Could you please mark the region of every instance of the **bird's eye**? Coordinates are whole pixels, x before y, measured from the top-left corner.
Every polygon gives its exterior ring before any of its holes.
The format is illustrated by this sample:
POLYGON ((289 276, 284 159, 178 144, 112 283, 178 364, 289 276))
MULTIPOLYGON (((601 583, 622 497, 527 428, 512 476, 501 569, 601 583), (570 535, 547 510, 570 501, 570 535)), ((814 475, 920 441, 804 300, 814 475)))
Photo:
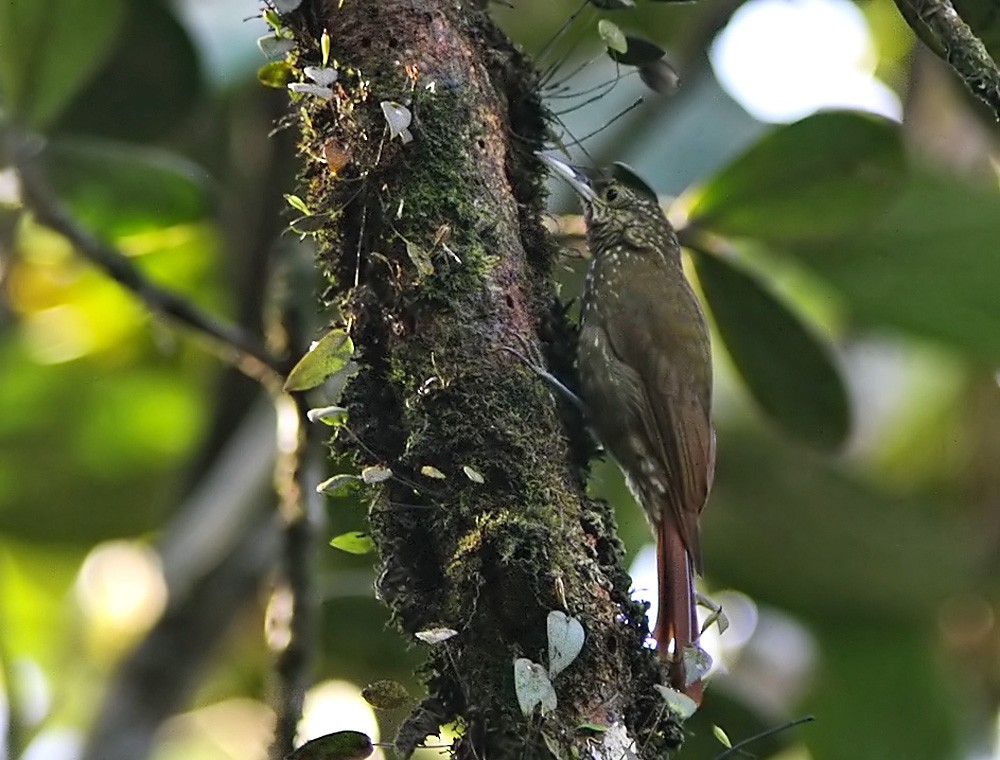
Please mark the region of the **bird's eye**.
POLYGON ((613 187, 609 187, 605 192, 605 197, 607 201, 612 202, 616 201, 619 195, 618 191, 613 187))

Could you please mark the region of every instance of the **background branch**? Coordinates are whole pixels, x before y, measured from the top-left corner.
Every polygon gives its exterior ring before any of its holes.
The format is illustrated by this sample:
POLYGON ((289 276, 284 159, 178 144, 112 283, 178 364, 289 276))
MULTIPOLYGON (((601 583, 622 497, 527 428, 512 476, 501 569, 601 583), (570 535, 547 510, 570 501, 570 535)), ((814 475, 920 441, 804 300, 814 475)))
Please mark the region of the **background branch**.
POLYGON ((939 55, 950 65, 961 78, 970 92, 990 107, 996 119, 1000 120, 1000 71, 985 46, 959 14, 949 0, 895 0, 896 4, 907 23, 923 38, 922 29, 931 35, 932 47, 937 47, 939 55))
POLYGON ((39 223, 64 236, 78 252, 137 297, 153 312, 167 317, 209 338, 222 349, 221 355, 236 354, 227 358, 244 372, 272 389, 280 388, 280 378, 285 368, 260 345, 239 327, 224 323, 202 311, 187 299, 152 282, 122 251, 101 241, 72 217, 51 191, 34 159, 22 158, 17 163, 23 199, 39 223))

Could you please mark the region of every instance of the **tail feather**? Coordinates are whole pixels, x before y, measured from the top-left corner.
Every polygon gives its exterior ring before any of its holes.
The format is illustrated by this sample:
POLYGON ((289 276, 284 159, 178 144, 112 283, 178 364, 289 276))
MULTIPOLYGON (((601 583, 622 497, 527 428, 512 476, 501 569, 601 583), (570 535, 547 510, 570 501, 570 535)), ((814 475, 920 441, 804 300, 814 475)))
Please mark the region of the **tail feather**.
POLYGON ((691 560, 685 547, 681 534, 669 515, 662 515, 657 524, 658 612, 654 635, 661 658, 669 661, 668 671, 670 683, 673 688, 686 694, 697 703, 701 704, 703 689, 700 680, 687 685, 683 656, 684 649, 693 644, 698 636, 691 560), (673 643, 673 655, 669 653, 673 643))

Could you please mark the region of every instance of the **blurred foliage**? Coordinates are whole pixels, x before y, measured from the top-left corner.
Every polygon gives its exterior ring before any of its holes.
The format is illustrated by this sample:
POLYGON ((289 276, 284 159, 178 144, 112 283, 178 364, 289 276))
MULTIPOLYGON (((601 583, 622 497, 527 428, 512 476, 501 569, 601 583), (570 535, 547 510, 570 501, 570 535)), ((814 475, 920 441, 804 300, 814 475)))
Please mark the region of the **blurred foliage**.
MULTIPOLYGON (((708 590, 739 589, 757 604, 757 629, 720 655, 729 673, 717 674, 704 709, 694 719, 686 757, 710 757, 722 750, 710 727, 720 724, 734 742, 809 711, 818 721, 752 746, 758 757, 871 760, 963 757, 991 741, 1000 690, 995 562, 1000 487, 991 432, 1000 429, 1000 399, 993 374, 1000 359, 1000 196, 996 185, 930 161, 916 134, 945 129, 956 147, 970 130, 996 131, 973 111, 940 123, 896 125, 878 117, 831 111, 781 129, 756 124, 717 86, 703 52, 738 3, 706 0, 690 5, 638 2, 636 8, 607 12, 624 34, 639 34, 666 50, 683 77, 679 95, 645 104, 587 142, 593 155, 627 159, 661 192, 677 190, 659 167, 678 163, 700 180, 674 206, 717 328, 719 467, 704 530, 708 590), (845 452, 823 452, 846 439, 845 452)), ((140 548, 162 538, 183 514, 191 531, 210 530, 211 515, 186 515, 183 507, 217 452, 205 448, 234 382, 198 338, 165 325, 56 238, 3 200, 0 239, 0 666, 18 731, 6 738, 15 755, 38 730, 85 727, 114 665, 157 615, 151 583, 129 582, 161 572, 140 548), (102 564, 124 556, 140 564, 106 575, 102 564)), ((223 87, 207 88, 204 61, 221 57, 206 41, 246 36, 243 19, 259 12, 256 2, 226 2, 207 35, 202 7, 144 0, 17 0, 0 4, 0 83, 5 119, 45 132, 47 168, 61 198, 90 230, 120 246, 149 276, 216 314, 237 315, 247 278, 267 276, 248 249, 292 250, 294 242, 246 239, 259 217, 288 218, 272 172, 261 167, 271 123, 253 55, 223 87)), ((194 701, 195 712, 172 721, 162 735, 158 757, 253 758, 263 750, 236 740, 259 736, 271 657, 263 633, 272 613, 263 597, 248 601, 194 701)), ((393 678, 414 694, 418 652, 386 628, 386 613, 372 596, 371 558, 327 549, 321 555, 323 643, 317 676, 357 685, 393 678)), ((911 78, 913 46, 889 0, 863 2, 879 55, 876 70, 910 102, 954 82, 911 78)), ((569 0, 524 6, 492 10, 527 51, 538 51, 578 4, 569 0)), ((595 54, 603 77, 615 67, 601 52, 597 10, 588 7, 545 63, 565 57, 560 72, 595 54)), ((650 540, 647 528, 612 465, 595 467, 594 489, 614 502, 630 554, 650 540)), ((627 79, 611 94, 564 118, 582 135, 603 123, 636 91, 627 79)), ((364 516, 351 496, 331 499, 323 539, 364 528, 364 516)), ((995 47, 995 7, 967 0, 968 7, 995 47)), ((323 731, 372 729, 336 723, 334 710, 323 731)), ((568 272, 563 296, 575 295, 576 279, 568 272)), ((995 150, 978 157, 988 176, 995 150)), ((307 284, 290 297, 312 303, 307 284)), ((382 715, 383 736, 399 717, 382 715)))

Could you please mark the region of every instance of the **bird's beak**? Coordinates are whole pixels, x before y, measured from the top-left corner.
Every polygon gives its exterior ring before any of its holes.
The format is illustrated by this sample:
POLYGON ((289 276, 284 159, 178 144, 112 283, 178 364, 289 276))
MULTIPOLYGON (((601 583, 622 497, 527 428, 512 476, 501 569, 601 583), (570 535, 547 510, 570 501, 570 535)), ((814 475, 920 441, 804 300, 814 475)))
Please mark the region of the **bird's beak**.
POLYGON ((586 203, 593 203, 597 198, 590 179, 585 170, 562 161, 547 153, 536 153, 540 160, 568 183, 581 197, 586 203))

